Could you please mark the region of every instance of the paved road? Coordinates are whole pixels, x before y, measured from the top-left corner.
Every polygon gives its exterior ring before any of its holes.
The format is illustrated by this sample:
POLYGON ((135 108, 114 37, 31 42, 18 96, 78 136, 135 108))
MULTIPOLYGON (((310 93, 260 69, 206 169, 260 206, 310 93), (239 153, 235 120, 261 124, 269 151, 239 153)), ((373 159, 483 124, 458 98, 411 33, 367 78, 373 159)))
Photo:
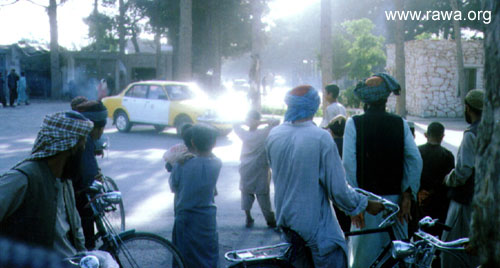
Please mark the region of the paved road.
MULTIPOLYGON (((167 182, 168 174, 164 168, 161 157, 167 148, 182 141, 169 129, 159 134, 150 126, 135 126, 130 133, 118 133, 109 122, 104 134, 109 138, 110 149, 104 158, 98 160, 104 174, 114 178, 122 191, 126 213, 127 228, 135 228, 139 230, 155 232, 170 239, 174 220, 173 205, 173 195, 170 191, 167 182)), ((217 217, 219 234, 221 267, 225 267, 229 264, 223 259, 224 252, 234 249, 272 244, 280 241, 279 234, 268 228, 258 206, 254 206, 253 213, 256 219, 255 227, 251 229, 244 228, 244 216, 240 208, 240 193, 238 187, 239 178, 237 168, 241 143, 232 132, 228 137, 219 138, 214 153, 223 160, 223 166, 218 183, 219 194, 216 198, 218 209, 217 217)), ((0 174, 29 154, 40 125, 45 114, 69 109, 69 102, 34 100, 31 105, 12 108, 0 108, 0 174)), ((441 119, 447 128, 444 145, 455 153, 461 139, 465 123, 459 119, 441 119)), ((416 141, 418 145, 425 142, 423 131, 431 120, 427 119, 409 118, 416 122, 417 132, 416 141)))

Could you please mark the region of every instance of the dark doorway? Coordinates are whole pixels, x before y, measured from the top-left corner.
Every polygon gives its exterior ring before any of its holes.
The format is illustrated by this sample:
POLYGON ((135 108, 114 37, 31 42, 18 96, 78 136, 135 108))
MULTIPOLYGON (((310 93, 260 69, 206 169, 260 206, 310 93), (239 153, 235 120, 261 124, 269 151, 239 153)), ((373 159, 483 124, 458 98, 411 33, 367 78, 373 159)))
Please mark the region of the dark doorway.
POLYGON ((156 69, 154 68, 133 68, 132 71, 132 81, 134 81, 153 80, 156 78, 156 69))
POLYGON ((465 72, 466 86, 467 92, 471 90, 476 88, 477 76, 477 68, 465 68, 465 72))

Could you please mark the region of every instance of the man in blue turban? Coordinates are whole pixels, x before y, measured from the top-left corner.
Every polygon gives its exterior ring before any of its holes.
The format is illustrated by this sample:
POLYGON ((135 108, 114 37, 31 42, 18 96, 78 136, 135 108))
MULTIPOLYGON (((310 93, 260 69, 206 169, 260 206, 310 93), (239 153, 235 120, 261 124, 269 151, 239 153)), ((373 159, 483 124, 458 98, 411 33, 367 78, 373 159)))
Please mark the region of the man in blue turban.
MULTIPOLYGON (((416 194, 419 189, 422 160, 407 122, 399 116, 386 112, 386 102, 391 93, 398 95, 400 90, 398 82, 390 75, 383 73, 379 73, 358 84, 353 92, 364 104, 364 114, 354 116, 346 121, 343 149, 343 163, 349 184, 372 192, 394 202, 400 203, 399 225, 403 231, 396 235, 401 239, 407 236, 407 223, 410 218, 411 199, 416 200, 416 194)), ((350 266, 364 268, 370 266, 377 256, 390 241, 389 235, 385 233, 380 233, 368 235, 355 236, 350 240, 353 258, 350 266)), ((351 230, 377 227, 382 220, 382 216, 376 216, 360 214, 352 219, 354 225, 351 230)))
POLYGON ((284 123, 272 129, 266 141, 267 156, 271 167, 275 191, 275 201, 277 224, 282 229, 287 240, 291 242, 295 251, 293 263, 294 267, 347 267, 347 249, 345 238, 330 204, 330 200, 349 215, 357 215, 365 211, 371 214, 377 214, 383 207, 380 203, 368 200, 367 197, 356 192, 347 184, 344 171, 336 145, 328 132, 314 125, 312 119, 319 106, 320 100, 318 93, 313 87, 307 85, 294 88, 286 96, 285 101, 288 106, 284 123))

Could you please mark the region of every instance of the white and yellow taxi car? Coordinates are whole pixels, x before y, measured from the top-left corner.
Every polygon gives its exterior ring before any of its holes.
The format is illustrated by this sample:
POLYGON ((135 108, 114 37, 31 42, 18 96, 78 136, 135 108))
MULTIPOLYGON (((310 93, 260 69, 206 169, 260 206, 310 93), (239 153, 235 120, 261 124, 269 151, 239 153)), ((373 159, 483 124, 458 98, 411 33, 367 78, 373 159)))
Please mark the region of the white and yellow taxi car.
POLYGON ((113 119, 113 123, 120 132, 128 132, 134 124, 142 124, 153 125, 157 131, 162 131, 167 127, 175 127, 179 135, 183 125, 187 123, 195 123, 200 122, 208 124, 216 128, 220 135, 226 135, 232 131, 231 124, 217 120, 215 114, 211 112, 211 103, 207 95, 193 83, 189 83, 169 81, 142 81, 130 84, 119 95, 104 98, 102 101, 108 110, 108 117, 113 119))

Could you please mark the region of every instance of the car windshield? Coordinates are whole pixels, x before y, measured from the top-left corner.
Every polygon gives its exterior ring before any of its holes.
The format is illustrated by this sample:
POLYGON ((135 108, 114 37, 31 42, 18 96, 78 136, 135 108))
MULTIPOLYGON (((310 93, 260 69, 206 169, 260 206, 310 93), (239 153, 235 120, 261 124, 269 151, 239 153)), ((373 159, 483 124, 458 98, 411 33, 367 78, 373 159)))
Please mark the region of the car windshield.
POLYGON ((165 87, 166 89, 170 100, 175 101, 191 99, 198 98, 200 94, 198 90, 193 86, 185 85, 168 85, 165 87))

